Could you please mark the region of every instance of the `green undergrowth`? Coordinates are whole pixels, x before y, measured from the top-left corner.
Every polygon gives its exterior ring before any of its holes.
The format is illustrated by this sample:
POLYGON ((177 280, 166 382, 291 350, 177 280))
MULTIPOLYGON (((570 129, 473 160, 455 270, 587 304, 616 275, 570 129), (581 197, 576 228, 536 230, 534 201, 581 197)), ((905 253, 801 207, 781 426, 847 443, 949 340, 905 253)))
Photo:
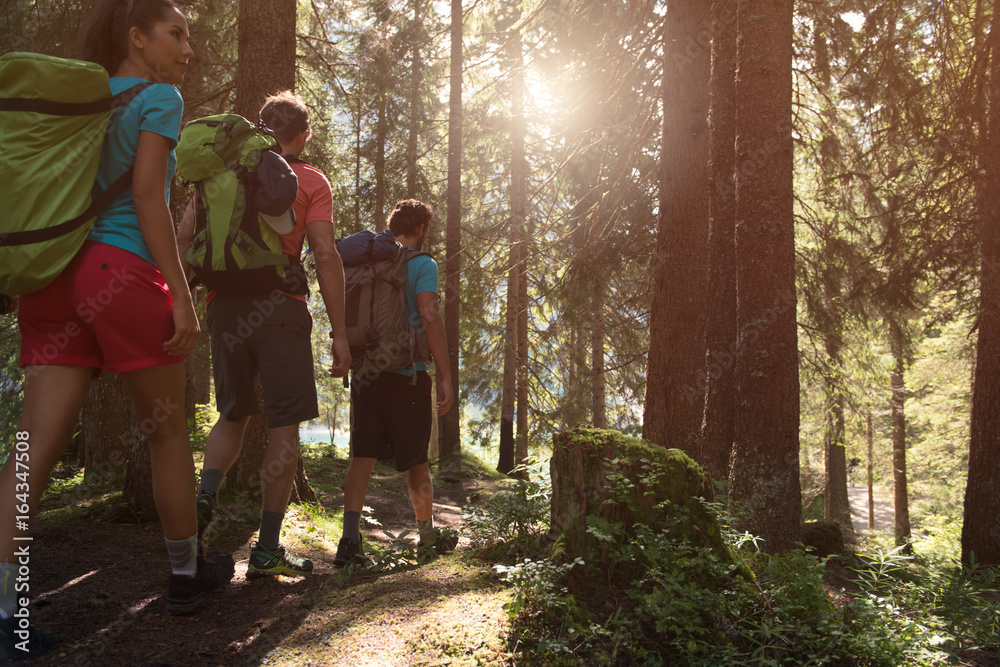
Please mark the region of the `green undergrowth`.
POLYGON ((511 643, 516 661, 536 665, 880 665, 997 664, 997 639, 1000 635, 1000 577, 996 568, 965 568, 932 560, 915 561, 896 551, 877 550, 867 555, 817 558, 803 548, 779 555, 762 554, 754 536, 730 530, 729 504, 702 502, 723 527, 728 554, 691 540, 674 527, 686 521, 685 508, 660 502, 642 515, 632 485, 655 487, 656 466, 646 465, 637 479, 616 483, 610 500, 644 518, 631 526, 605 520, 589 521, 590 550, 574 559, 553 557, 549 551, 524 556, 536 546, 547 527, 538 520, 549 506, 549 489, 534 481, 521 482, 476 509, 472 522, 467 514, 466 533, 483 554, 509 557, 494 570, 511 588, 513 599, 504 607, 512 625, 511 643), (748 570, 753 576, 734 576, 748 570))

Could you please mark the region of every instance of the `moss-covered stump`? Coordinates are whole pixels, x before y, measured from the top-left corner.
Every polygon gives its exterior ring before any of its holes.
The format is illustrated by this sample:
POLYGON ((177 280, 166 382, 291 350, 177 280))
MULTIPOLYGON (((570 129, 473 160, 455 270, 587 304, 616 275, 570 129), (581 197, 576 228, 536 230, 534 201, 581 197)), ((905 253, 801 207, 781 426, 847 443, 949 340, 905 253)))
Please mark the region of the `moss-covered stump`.
POLYGON ((588 532, 588 517, 597 517, 610 523, 621 524, 627 536, 636 525, 670 524, 670 535, 688 540, 694 546, 715 549, 723 560, 734 561, 714 517, 699 499, 711 500, 713 496, 711 481, 702 468, 684 453, 676 449, 664 449, 648 442, 613 431, 582 428, 555 434, 550 469, 552 481, 551 535, 555 538, 551 556, 556 560, 582 558, 592 564, 594 551, 604 558, 594 535, 588 532))
POLYGON ((805 546, 813 548, 813 554, 819 557, 841 554, 845 552, 845 544, 842 529, 838 524, 826 522, 806 522, 802 528, 802 541, 805 546))

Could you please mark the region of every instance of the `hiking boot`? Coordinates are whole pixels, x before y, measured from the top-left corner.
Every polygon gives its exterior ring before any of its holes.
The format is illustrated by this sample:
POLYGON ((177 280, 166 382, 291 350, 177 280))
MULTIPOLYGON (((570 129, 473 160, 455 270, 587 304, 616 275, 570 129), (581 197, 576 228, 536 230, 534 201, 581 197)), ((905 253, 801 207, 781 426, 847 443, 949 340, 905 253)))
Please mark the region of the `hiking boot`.
POLYGON ((197 572, 194 577, 175 574, 170 575, 168 585, 168 599, 167 610, 172 614, 185 614, 191 612, 203 603, 207 593, 222 588, 230 583, 234 573, 234 561, 230 554, 219 553, 213 561, 207 561, 202 556, 198 556, 197 572))
POLYGON ((196 500, 197 520, 197 532, 200 541, 203 534, 213 520, 214 516, 214 511, 217 505, 217 500, 214 494, 207 492, 198 493, 196 500))
POLYGON ((257 542, 251 550, 247 573, 248 579, 280 575, 301 577, 310 574, 313 569, 313 564, 310 560, 298 558, 290 554, 282 545, 274 550, 268 549, 257 542))
POLYGON ((368 559, 364 553, 362 547, 363 538, 359 538, 358 543, 346 537, 344 537, 339 541, 336 555, 333 562, 336 567, 341 568, 349 564, 353 564, 362 565, 367 563, 368 559))
POLYGON ((26 630, 20 628, 19 619, 14 617, 0 620, 0 664, 4 663, 35 658, 45 653, 56 645, 56 640, 53 634, 37 631, 34 627, 28 626, 26 630))
POLYGON ((459 537, 453 530, 447 529, 433 528, 433 537, 418 540, 417 550, 418 556, 428 555, 432 557, 441 555, 453 551, 457 546, 459 537))

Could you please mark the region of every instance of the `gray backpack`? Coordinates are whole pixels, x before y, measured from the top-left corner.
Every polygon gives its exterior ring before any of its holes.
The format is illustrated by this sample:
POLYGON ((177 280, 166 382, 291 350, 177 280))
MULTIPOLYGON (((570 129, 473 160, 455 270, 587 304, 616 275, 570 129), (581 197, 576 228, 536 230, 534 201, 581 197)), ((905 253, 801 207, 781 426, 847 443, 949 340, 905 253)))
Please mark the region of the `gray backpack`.
POLYGON ((417 361, 427 361, 429 357, 423 332, 408 320, 406 304, 407 265, 410 260, 428 253, 407 249, 397 242, 389 229, 377 234, 366 230, 340 240, 337 244, 345 269, 345 319, 355 381, 359 378, 373 379, 378 373, 412 365, 417 361))

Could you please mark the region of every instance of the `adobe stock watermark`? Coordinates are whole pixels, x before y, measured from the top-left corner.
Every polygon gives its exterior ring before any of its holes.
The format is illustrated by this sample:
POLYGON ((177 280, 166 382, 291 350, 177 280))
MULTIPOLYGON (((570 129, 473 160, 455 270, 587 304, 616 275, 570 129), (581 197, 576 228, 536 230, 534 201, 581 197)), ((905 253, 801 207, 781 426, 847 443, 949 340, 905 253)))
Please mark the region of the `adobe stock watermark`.
MULTIPOLYGON (((372 383, 381 373, 407 366, 410 362, 412 356, 414 362, 429 359, 425 340, 419 331, 400 331, 395 340, 379 340, 377 347, 370 351, 360 367, 351 376, 351 383, 352 389, 359 389, 372 383)), ((443 362, 448 363, 447 359, 443 362)))
POLYGON ((222 335, 222 341, 225 345, 228 352, 233 352, 236 348, 249 340, 257 329, 268 323, 269 319, 275 312, 277 307, 285 303, 290 297, 275 288, 266 299, 259 300, 253 299, 253 308, 247 313, 236 318, 235 327, 227 330, 222 335))
POLYGON ((759 319, 744 329, 738 336, 737 340, 731 341, 727 350, 709 350, 707 354, 707 366, 697 378, 686 383, 681 389, 684 400, 687 404, 703 401, 710 379, 714 381, 720 378, 724 372, 732 369, 740 355, 757 342, 777 321, 780 316, 796 308, 796 299, 794 290, 776 297, 772 306, 766 308, 759 319))
MULTIPOLYGON (((111 305, 115 298, 125 290, 138 277, 127 267, 109 269, 109 280, 107 286, 101 289, 84 301, 75 305, 76 315, 86 324, 91 324, 101 312, 111 305)), ((25 378, 29 377, 50 364, 69 346, 72 340, 83 333, 83 329, 77 321, 67 321, 61 331, 51 332, 47 335, 48 341, 40 348, 36 348, 31 354, 26 363, 25 378)))

